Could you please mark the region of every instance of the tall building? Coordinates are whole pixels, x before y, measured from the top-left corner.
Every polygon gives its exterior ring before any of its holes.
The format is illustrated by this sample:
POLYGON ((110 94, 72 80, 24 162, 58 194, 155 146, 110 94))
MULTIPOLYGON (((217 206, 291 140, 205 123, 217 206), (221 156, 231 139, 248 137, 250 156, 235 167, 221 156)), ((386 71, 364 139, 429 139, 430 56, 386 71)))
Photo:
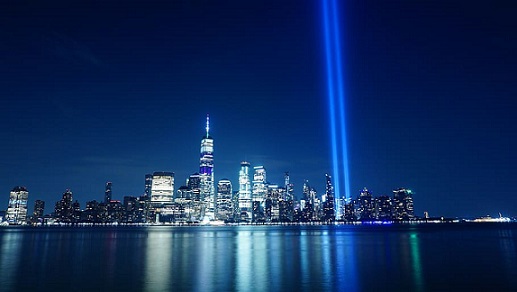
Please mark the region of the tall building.
POLYGON ((204 135, 201 141, 200 160, 200 170, 199 172, 200 178, 201 196, 204 201, 206 205, 206 212, 213 214, 215 205, 214 182, 214 173, 213 169, 214 165, 213 156, 214 147, 213 138, 209 134, 209 117, 207 114, 206 125, 206 135, 204 135))
POLYGON ((376 215, 377 219, 382 220, 388 220, 392 219, 392 199, 388 196, 381 196, 376 199, 376 215))
POLYGON ((151 204, 156 205, 168 203, 173 203, 174 185, 174 172, 154 172, 152 177, 151 196, 150 200, 151 204))
POLYGON ((282 200, 279 201, 279 221, 286 222, 292 221, 293 217, 294 189, 294 185, 290 181, 290 177, 289 172, 285 172, 284 179, 284 187, 285 189, 282 200))
POLYGON ((249 171, 250 167, 250 163, 245 161, 241 162, 241 167, 239 173, 239 188, 238 193, 240 214, 241 214, 239 220, 250 221, 252 217, 252 211, 251 184, 249 171))
POLYGON ((413 192, 409 189, 404 188, 401 188, 393 190, 393 215, 394 219, 399 220, 410 220, 415 218, 414 213, 413 199, 412 196, 413 192))
POLYGON ((148 199, 151 197, 152 181, 153 174, 146 174, 145 177, 144 192, 144 196, 148 199))
POLYGON ((217 196, 216 215, 217 219, 226 220, 233 216, 232 199, 232 185, 230 180, 226 179, 220 179, 217 185, 217 196))
POLYGON ((255 166, 254 168, 253 185, 252 195, 253 201, 263 202, 264 201, 267 194, 267 186, 266 169, 262 166, 255 166))
POLYGON ((195 173, 191 175, 190 175, 187 181, 187 185, 188 189, 191 193, 191 199, 197 201, 201 200, 201 180, 200 175, 199 173, 195 173))
POLYGON ((105 192, 104 203, 107 204, 112 200, 112 182, 106 182, 105 188, 105 192))
POLYGON ((370 191, 365 187, 360 193, 360 195, 358 199, 357 200, 357 218, 364 221, 369 221, 375 219, 375 202, 372 195, 370 191))
POLYGON ((9 201, 6 216, 6 221, 12 225, 16 225, 25 224, 27 220, 27 212, 28 190, 24 187, 17 186, 12 189, 10 193, 9 201))
POLYGON ((68 189, 63 193, 62 198, 60 201, 56 202, 55 209, 55 217, 58 221, 68 223, 72 221, 73 217, 74 210, 72 205, 73 195, 72 190, 68 189))
POLYGON ((288 201, 290 200, 294 200, 294 186, 291 182, 290 184, 290 177, 289 172, 285 172, 284 175, 284 181, 285 195, 284 200, 288 201))
POLYGON ((325 195, 326 199, 323 210, 323 219, 326 221, 334 221, 335 219, 335 205, 334 192, 334 188, 332 184, 331 177, 330 175, 326 174, 326 191, 325 195))
POLYGON ((41 200, 36 200, 34 205, 34 209, 33 216, 35 219, 42 218, 43 218, 44 214, 45 202, 41 200))

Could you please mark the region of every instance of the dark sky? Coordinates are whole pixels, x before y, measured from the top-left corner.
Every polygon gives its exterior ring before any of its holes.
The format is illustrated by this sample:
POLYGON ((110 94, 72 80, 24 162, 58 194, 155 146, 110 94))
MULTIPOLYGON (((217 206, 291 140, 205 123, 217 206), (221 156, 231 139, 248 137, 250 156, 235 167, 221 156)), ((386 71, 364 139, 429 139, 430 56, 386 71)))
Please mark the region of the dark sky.
MULTIPOLYGON (((200 140, 204 132, 205 114, 210 113, 215 144, 215 179, 229 178, 236 187, 240 161, 246 159, 254 165, 265 165, 269 182, 283 184, 283 171, 290 171, 298 196, 305 178, 322 194, 324 190, 325 172, 331 172, 320 1, 195 1, 3 1, 0 5, 0 154, 0 191, 6 208, 10 189, 17 185, 25 185, 30 191, 30 213, 35 198, 47 201, 46 213, 50 211, 65 189, 70 188, 82 205, 88 200, 102 200, 105 181, 113 181, 114 199, 143 194, 144 174, 156 171, 174 171, 177 187, 182 185, 189 174, 198 171, 200 140)), ((516 5, 508 1, 345 1, 341 2, 343 65, 346 74, 347 114, 351 186, 354 198, 362 187, 368 187, 374 195, 391 194, 392 188, 409 187, 415 191, 415 212, 448 216, 517 215, 516 169, 517 125, 517 34, 516 5)))

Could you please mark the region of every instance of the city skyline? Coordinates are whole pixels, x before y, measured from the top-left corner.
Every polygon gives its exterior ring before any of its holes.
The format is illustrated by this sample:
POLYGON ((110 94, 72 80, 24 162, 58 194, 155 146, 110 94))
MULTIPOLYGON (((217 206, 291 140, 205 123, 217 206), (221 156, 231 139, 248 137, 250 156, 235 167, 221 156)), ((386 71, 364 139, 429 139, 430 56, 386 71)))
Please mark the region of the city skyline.
MULTIPOLYGON (((0 86, 3 96, 0 114, 0 133, 4 139, 0 149, 4 154, 0 175, 0 186, 6 207, 9 193, 14 186, 23 185, 30 191, 30 211, 36 198, 52 203, 68 188, 80 202, 103 198, 107 181, 113 182, 113 196, 142 195, 144 174, 156 171, 174 171, 179 180, 186 178, 199 167, 199 139, 206 112, 211 114, 211 134, 215 139, 215 183, 222 178, 230 179, 235 189, 241 160, 266 167, 270 182, 283 182, 283 173, 288 170, 298 195, 306 178, 321 194, 325 188, 324 174, 332 170, 327 114, 320 1, 245 2, 241 1, 213 4, 196 1, 178 1, 173 3, 135 2, 122 6, 114 2, 88 4, 55 1, 50 3, 2 3, 4 29, 0 34, 4 41, 0 48, 3 68, 0 86)), ((513 193, 517 159, 515 155, 517 122, 514 114, 516 89, 513 81, 517 67, 515 25, 510 3, 472 3, 468 1, 436 1, 429 3, 372 1, 367 3, 347 1, 340 4, 344 78, 345 82, 351 195, 355 198, 365 186, 376 195, 389 195, 394 188, 409 187, 417 193, 415 212, 447 216, 516 215, 517 201, 513 193)))

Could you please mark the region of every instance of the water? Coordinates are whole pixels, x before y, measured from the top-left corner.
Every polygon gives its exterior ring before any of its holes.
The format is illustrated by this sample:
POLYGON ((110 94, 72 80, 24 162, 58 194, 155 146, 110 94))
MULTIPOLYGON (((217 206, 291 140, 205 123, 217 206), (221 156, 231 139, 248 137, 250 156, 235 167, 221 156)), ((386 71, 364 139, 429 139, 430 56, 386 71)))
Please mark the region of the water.
POLYGON ((491 224, 478 224, 362 226, 248 226, 224 227, 154 227, 0 228, 0 291, 238 291, 458 291, 494 291, 517 290, 517 224, 491 224))

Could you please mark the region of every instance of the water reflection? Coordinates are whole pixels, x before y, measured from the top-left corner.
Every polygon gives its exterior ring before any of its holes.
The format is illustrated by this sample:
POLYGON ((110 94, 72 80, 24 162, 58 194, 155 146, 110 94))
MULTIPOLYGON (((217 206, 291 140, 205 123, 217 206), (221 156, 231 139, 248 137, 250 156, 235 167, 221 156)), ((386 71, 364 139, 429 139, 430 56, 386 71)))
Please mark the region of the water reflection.
POLYGON ((145 278, 144 287, 146 291, 168 291, 172 288, 170 284, 171 272, 170 268, 171 266, 171 250, 173 246, 172 243, 171 233, 162 231, 150 231, 147 238, 146 253, 147 251, 146 261, 145 278))
POLYGON ((354 236, 351 232, 348 231, 338 237, 331 237, 331 240, 336 242, 329 246, 329 250, 334 251, 332 258, 334 261, 333 265, 335 267, 336 285, 337 290, 342 291, 360 291, 357 276, 357 267, 356 252, 354 236))
POLYGON ((9 230, 1 234, 1 241, 0 268, 0 285, 1 289, 7 291, 14 290, 16 282, 16 276, 20 263, 19 259, 20 253, 20 239, 23 237, 20 230, 12 229, 14 230, 9 230))
POLYGON ((251 270, 252 260, 251 249, 252 243, 251 232, 242 232, 241 230, 235 238, 236 253, 237 259, 237 267, 234 273, 236 281, 236 287, 238 291, 244 291, 248 290, 252 281, 251 277, 251 270))
POLYGON ((511 286, 517 286, 517 252, 515 244, 515 238, 513 233, 511 229, 500 229, 499 232, 499 240, 500 248, 505 266, 504 269, 507 278, 511 286))
POLYGON ((424 291, 425 285, 424 287, 422 268, 420 250, 420 246, 418 234, 415 232, 410 233, 409 241, 411 250, 411 254, 413 271, 413 277, 416 291, 424 291))
POLYGON ((462 228, 410 227, 406 226, 374 228, 363 226, 276 226, 197 227, 185 228, 157 227, 125 229, 118 228, 36 229, 0 229, 0 291, 27 291, 38 287, 39 291, 101 290, 106 291, 244 291, 255 290, 268 291, 383 291, 464 290, 470 287, 487 290, 517 290, 517 254, 515 238, 517 227, 495 228, 475 226, 462 228))

